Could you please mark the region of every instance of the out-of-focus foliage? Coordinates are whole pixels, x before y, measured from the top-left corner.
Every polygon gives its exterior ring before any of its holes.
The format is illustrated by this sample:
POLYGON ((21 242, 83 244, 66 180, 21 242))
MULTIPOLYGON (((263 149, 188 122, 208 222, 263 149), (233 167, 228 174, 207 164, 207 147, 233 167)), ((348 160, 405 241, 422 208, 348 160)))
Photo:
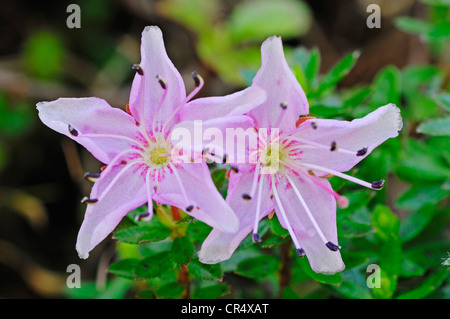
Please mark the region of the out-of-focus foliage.
POLYGON ((195 33, 197 53, 204 62, 220 75, 221 79, 230 84, 243 85, 243 72, 247 69, 255 70, 259 67, 260 59, 260 43, 268 37, 276 34, 286 39, 303 35, 310 29, 311 21, 309 8, 301 1, 293 0, 281 0, 277 1, 263 0, 249 0, 243 1, 236 5, 227 17, 223 17, 221 9, 221 2, 217 0, 169 0, 159 2, 157 8, 161 14, 182 24, 195 33))

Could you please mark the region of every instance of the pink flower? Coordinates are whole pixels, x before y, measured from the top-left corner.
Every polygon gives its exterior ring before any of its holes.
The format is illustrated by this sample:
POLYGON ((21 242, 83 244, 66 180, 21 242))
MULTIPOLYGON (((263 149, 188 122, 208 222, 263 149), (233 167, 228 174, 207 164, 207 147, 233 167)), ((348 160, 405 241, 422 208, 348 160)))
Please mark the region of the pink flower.
MULTIPOLYGON (((132 66, 136 71, 131 91, 128 112, 112 107, 100 98, 63 98, 50 102, 41 102, 37 104, 40 118, 44 124, 80 143, 99 160, 107 165, 106 169, 99 174, 86 174, 87 179, 96 180, 89 198, 84 198, 82 202, 88 204, 84 220, 78 235, 76 246, 80 258, 87 258, 90 251, 107 236, 111 233, 125 215, 130 211, 148 202, 150 216, 152 213, 153 201, 178 207, 194 217, 225 233, 237 231, 238 221, 234 213, 215 188, 205 162, 186 163, 178 161, 172 157, 173 147, 169 137, 173 127, 180 122, 180 113, 203 85, 203 79, 194 72, 195 88, 187 97, 182 78, 168 57, 165 50, 161 30, 157 27, 146 27, 142 34, 141 55, 141 64, 132 66)), ((241 106, 240 100, 245 99, 249 101, 249 107, 255 107, 250 103, 261 103, 266 95, 260 88, 250 87, 240 92, 220 98, 198 99, 208 101, 212 99, 216 105, 241 106)), ((253 121, 245 116, 234 116, 231 122, 221 121, 229 125, 253 125, 253 121)))
POLYGON ((392 104, 386 105, 360 119, 356 119, 351 122, 303 117, 310 112, 305 94, 289 68, 284 56, 281 39, 277 37, 271 37, 264 42, 261 49, 262 55, 262 66, 252 82, 267 91, 267 100, 260 105, 247 113, 254 119, 258 136, 258 144, 256 148, 249 148, 250 162, 239 166, 238 172, 231 171, 228 192, 226 200, 236 213, 240 221, 239 229, 232 233, 226 233, 215 227, 206 239, 199 253, 200 260, 204 263, 215 263, 228 259, 241 242, 249 233, 253 231, 253 240, 259 243, 258 224, 260 220, 274 210, 282 226, 288 230, 299 257, 306 255, 313 270, 320 273, 332 274, 343 270, 345 266, 340 255, 336 225, 336 202, 342 206, 347 206, 348 200, 334 191, 325 176, 331 174, 372 189, 382 189, 384 180, 369 183, 342 173, 350 169, 363 159, 377 146, 387 139, 397 136, 402 124, 399 108, 392 104))

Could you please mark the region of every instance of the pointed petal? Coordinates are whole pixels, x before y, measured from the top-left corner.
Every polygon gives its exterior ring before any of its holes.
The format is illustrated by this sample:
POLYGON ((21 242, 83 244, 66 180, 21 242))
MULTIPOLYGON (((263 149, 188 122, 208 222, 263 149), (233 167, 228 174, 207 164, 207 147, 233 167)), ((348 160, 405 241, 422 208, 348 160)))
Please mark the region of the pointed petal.
POLYGON ((279 126, 285 132, 295 128, 295 122, 299 116, 308 114, 309 110, 308 102, 305 94, 303 90, 290 69, 285 58, 281 38, 273 36, 264 41, 261 47, 261 56, 262 60, 261 67, 253 80, 253 84, 260 86, 267 92, 268 96, 266 101, 260 106, 250 112, 251 116, 256 120, 257 127, 270 128, 275 124, 281 112, 285 112, 279 126), (284 102, 288 107, 284 110, 279 106, 284 102))
POLYGON ((102 196, 102 199, 95 203, 88 205, 83 222, 78 235, 76 248, 80 257, 84 259, 88 257, 90 251, 108 236, 115 228, 126 214, 130 211, 142 205, 147 202, 144 180, 143 176, 132 167, 128 170, 126 174, 122 174, 112 188, 104 195, 101 194, 121 171, 125 165, 117 165, 110 170, 106 171, 101 174, 101 178, 95 183, 91 192, 90 198, 96 199, 102 196))
POLYGON ((133 143, 127 140, 110 138, 93 138, 74 136, 69 132, 68 125, 71 124, 78 132, 86 134, 111 134, 133 138, 138 135, 138 128, 133 118, 125 112, 117 108, 113 108, 104 100, 97 98, 61 98, 50 102, 38 102, 37 107, 39 112, 39 116, 43 123, 54 130, 75 140, 82 145, 98 159, 104 163, 108 163, 116 155, 120 152, 129 148, 133 143))
MULTIPOLYGON (((139 123, 143 123, 145 121, 147 129, 151 128, 153 118, 163 95, 164 91, 156 77, 159 76, 164 80, 167 86, 167 94, 162 105, 157 118, 158 122, 164 122, 182 102, 186 96, 185 86, 181 76, 167 55, 165 48, 161 30, 155 26, 148 26, 143 30, 141 41, 141 59, 140 66, 144 75, 137 74, 135 75, 130 94, 130 111, 139 123)), ((173 125, 177 120, 177 116, 170 121, 173 125)))
POLYGON ((342 172, 348 171, 350 169, 363 159, 376 147, 386 140, 397 136, 402 127, 402 121, 399 109, 393 104, 389 104, 381 107, 362 118, 353 120, 352 122, 345 121, 322 119, 307 120, 301 125, 305 128, 294 134, 294 135, 310 141, 325 145, 330 145, 334 140, 338 149, 351 151, 353 153, 348 153, 317 148, 305 148, 302 155, 302 162, 309 163, 333 169, 342 172), (367 147, 365 155, 357 156, 357 152, 367 147), (310 121, 316 122, 317 128, 313 130, 310 121))
POLYGON ((181 111, 180 116, 182 121, 206 120, 228 116, 239 115, 244 114, 248 112, 265 101, 267 96, 265 91, 261 88, 255 85, 238 92, 224 96, 218 97, 209 97, 196 99, 186 104, 181 111))
POLYGON ((234 213, 217 190, 210 175, 207 164, 203 163, 183 163, 177 164, 176 169, 182 183, 182 186, 180 184, 174 173, 166 172, 162 181, 160 182, 154 195, 154 200, 160 203, 178 207, 193 217, 215 228, 221 229, 226 232, 233 232, 238 228, 239 222, 234 213), (188 202, 184 197, 181 187, 184 188, 188 202), (192 206, 190 211, 186 208, 192 206))
MULTIPOLYGON (((318 233, 315 229, 309 217, 294 191, 290 185, 285 187, 285 189, 279 188, 279 194, 288 219, 301 246, 305 250, 309 263, 314 271, 320 273, 331 274, 342 271, 345 266, 343 262, 339 251, 332 251, 327 248, 318 233)), ((290 175, 296 186, 314 217, 321 230, 327 239, 333 243, 338 244, 337 239, 336 216, 336 203, 334 197, 328 193, 322 188, 311 181, 302 179, 295 175, 290 175)), ((276 212, 281 225, 286 228, 286 224, 276 208, 276 212)), ((321 178, 320 182, 331 188, 328 180, 321 178)))
MULTIPOLYGON (((249 194, 252 188, 253 174, 249 173, 232 173, 230 176, 230 182, 228 191, 227 202, 236 214, 240 222, 238 231, 231 233, 225 233, 217 229, 213 229, 204 242, 199 253, 199 258, 202 263, 211 264, 217 263, 229 259, 240 243, 253 229, 255 220, 257 197, 253 198, 251 201, 247 201, 242 198, 242 194, 249 194)), ((264 217, 273 210, 273 204, 270 198, 270 183, 265 179, 263 185, 260 215, 259 220, 264 217)))

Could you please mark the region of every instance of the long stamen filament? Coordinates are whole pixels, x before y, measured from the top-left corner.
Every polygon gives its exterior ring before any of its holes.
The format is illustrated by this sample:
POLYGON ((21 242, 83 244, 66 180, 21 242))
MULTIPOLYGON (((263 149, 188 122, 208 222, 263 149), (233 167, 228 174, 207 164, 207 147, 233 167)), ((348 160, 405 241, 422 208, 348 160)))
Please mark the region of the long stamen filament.
POLYGON ((100 179, 108 173, 114 166, 118 160, 120 160, 123 155, 130 153, 138 153, 138 151, 134 149, 127 149, 117 154, 108 164, 106 168, 101 174, 100 179))
POLYGON ((257 198, 256 206, 256 210, 254 223, 253 232, 253 239, 255 242, 259 242, 261 240, 258 234, 258 228, 260 217, 260 212, 262 196, 262 190, 263 182, 264 178, 262 176, 261 179, 259 183, 257 198))
POLYGON ((114 178, 108 185, 106 189, 102 192, 98 199, 98 201, 101 201, 112 188, 123 174, 129 169, 133 166, 140 163, 142 163, 138 161, 133 161, 135 162, 128 163, 114 178))
POLYGON ((167 83, 161 78, 162 77, 157 76, 157 80, 158 80, 160 84, 163 89, 164 90, 158 106, 153 118, 152 128, 153 134, 155 137, 156 124, 156 120, 158 115, 167 95, 168 89, 167 83))
POLYGON ((146 188, 148 203, 148 211, 150 215, 149 218, 150 220, 153 216, 153 203, 150 184, 150 169, 147 170, 146 179, 146 188))
POLYGON ((286 174, 285 176, 288 180, 297 196, 305 210, 310 220, 320 237, 324 243, 326 245, 328 241, 325 237, 319 226, 316 221, 312 214, 303 197, 298 190, 298 189, 292 179, 286 174))
POLYGON ((337 147, 336 142, 332 142, 329 146, 325 145, 308 140, 297 137, 291 136, 286 140, 291 141, 295 141, 303 143, 307 145, 315 146, 315 147, 332 151, 334 151, 351 155, 356 155, 357 153, 358 152, 351 151, 337 147))
POLYGON ((337 200, 338 204, 341 208, 345 208, 348 207, 348 198, 339 194, 332 189, 328 187, 314 178, 306 172, 305 172, 300 168, 294 166, 286 162, 282 161, 279 161, 297 173, 299 173, 313 182, 325 190, 330 194, 337 200))
POLYGON ((300 162, 299 165, 313 169, 332 174, 339 177, 355 183, 368 188, 373 189, 379 189, 381 188, 373 187, 373 183, 366 182, 364 181, 349 175, 327 168, 313 164, 300 162))
POLYGON ((283 219, 285 223, 292 240, 294 244, 298 251, 299 249, 300 251, 301 247, 290 224, 288 220, 287 216, 283 207, 277 191, 274 178, 272 178, 271 181, 273 193, 283 219))
POLYGON ((195 83, 195 88, 180 104, 167 119, 164 124, 161 132, 164 134, 166 127, 169 123, 172 118, 181 110, 183 106, 199 92, 202 88, 204 84, 204 79, 195 72, 192 73, 195 83))
POLYGON ((89 134, 79 133, 75 136, 82 138, 84 137, 87 138, 110 138, 119 139, 131 142, 131 143, 136 144, 141 148, 144 149, 145 147, 142 143, 137 140, 126 136, 111 134, 101 134, 93 133, 89 134))

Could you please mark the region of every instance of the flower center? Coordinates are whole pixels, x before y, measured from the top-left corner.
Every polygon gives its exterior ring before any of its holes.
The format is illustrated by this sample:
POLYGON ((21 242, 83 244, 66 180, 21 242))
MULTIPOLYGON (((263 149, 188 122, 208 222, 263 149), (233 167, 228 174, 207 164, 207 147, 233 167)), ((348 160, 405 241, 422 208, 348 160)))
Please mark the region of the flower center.
POLYGON ((149 145, 144 149, 142 153, 142 157, 145 163, 149 168, 154 169, 158 169, 163 168, 169 165, 171 160, 170 157, 172 148, 170 143, 165 139, 161 137, 157 137, 155 141, 149 141, 149 145))

